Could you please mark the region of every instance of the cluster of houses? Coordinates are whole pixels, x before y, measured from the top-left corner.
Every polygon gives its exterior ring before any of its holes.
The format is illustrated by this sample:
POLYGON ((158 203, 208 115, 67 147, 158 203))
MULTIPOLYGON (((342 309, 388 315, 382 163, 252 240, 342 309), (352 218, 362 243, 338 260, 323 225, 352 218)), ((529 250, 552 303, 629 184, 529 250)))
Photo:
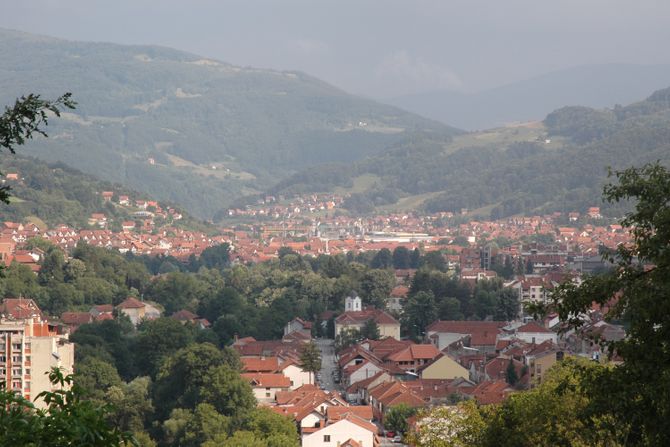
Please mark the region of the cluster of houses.
POLYGON ((401 404, 416 408, 452 405, 464 399, 474 399, 481 404, 501 403, 509 394, 532 388, 541 384, 547 371, 566 356, 582 356, 604 362, 605 356, 599 344, 590 343, 595 332, 605 341, 619 340, 626 335, 622 328, 603 321, 603 310, 594 308, 584 319, 588 322, 582 330, 559 333, 560 323, 554 314, 541 321, 528 320, 506 321, 435 321, 426 328, 425 338, 419 342, 400 338, 400 323, 386 310, 362 308, 360 297, 347 297, 344 312, 335 318, 335 333, 362 328, 369 320, 376 321, 380 334, 379 340, 366 339, 339 350, 332 365, 324 365, 322 374, 332 373, 340 379, 329 389, 323 389, 313 376, 301 368, 300 352, 310 340, 311 323, 296 317, 286 325, 283 338, 279 340, 258 341, 250 337, 235 340, 233 345, 240 355, 245 371, 242 376, 248 380, 260 405, 293 419, 299 429, 303 446, 331 445, 336 446, 378 446, 382 435, 385 418, 390 409, 401 404))

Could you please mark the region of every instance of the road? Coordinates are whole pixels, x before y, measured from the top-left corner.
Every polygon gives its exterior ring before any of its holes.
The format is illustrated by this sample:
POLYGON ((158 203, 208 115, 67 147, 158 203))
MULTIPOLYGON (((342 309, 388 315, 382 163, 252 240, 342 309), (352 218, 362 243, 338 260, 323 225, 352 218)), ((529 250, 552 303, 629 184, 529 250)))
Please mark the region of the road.
POLYGON ((334 383, 333 372, 336 371, 337 367, 334 348, 334 342, 330 339, 317 339, 316 342, 321 352, 322 365, 321 372, 321 387, 325 390, 329 391, 338 390, 339 387, 334 383))

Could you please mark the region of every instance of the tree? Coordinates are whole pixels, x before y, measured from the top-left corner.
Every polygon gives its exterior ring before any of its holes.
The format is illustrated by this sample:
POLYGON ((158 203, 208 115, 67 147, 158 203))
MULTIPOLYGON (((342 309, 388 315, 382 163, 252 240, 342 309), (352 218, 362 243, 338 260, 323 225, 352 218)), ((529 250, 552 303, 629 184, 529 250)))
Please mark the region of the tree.
POLYGON ((269 446, 284 447, 298 447, 299 444, 296 426, 293 420, 285 416, 280 415, 266 408, 257 408, 252 412, 243 425, 243 428, 252 432, 259 437, 265 438, 269 446))
POLYGON ((417 416, 417 423, 413 430, 407 434, 405 439, 409 444, 419 447, 462 447, 481 446, 487 425, 484 418, 486 412, 477 407, 474 401, 460 402, 457 406, 442 406, 429 410, 422 410, 417 416))
POLYGON ((310 373, 310 385, 312 382, 312 374, 313 374, 321 370, 322 363, 320 351, 318 346, 313 341, 304 345, 301 351, 300 358, 300 365, 301 369, 310 373))
POLYGON ((424 336, 426 327, 437 319, 437 308, 434 296, 432 292, 428 292, 420 291, 409 298, 405 308, 402 321, 404 324, 406 332, 413 338, 418 339, 424 336))
MULTIPOLYGON (((42 128, 48 124, 48 111, 59 117, 63 108, 74 109, 76 104, 71 98, 71 93, 66 93, 55 100, 51 101, 40 99, 40 95, 32 94, 17 99, 12 107, 6 107, 4 112, 0 117, 0 150, 7 149, 14 155, 16 146, 24 145, 27 140, 32 139, 34 134, 48 136, 42 128)), ((9 186, 1 186, 0 191, 0 202, 9 203, 9 186)))
POLYGON ((371 318, 365 322, 363 326, 360 331, 361 338, 372 340, 378 340, 380 337, 380 332, 379 327, 375 320, 371 318))
POLYGON ((139 332, 135 345, 136 363, 142 376, 143 375, 156 376, 164 359, 171 354, 193 342, 194 338, 194 333, 193 328, 182 324, 176 320, 171 318, 157 318, 159 319, 144 322, 140 325, 139 332))
POLYGON ((497 307, 495 313, 495 319, 503 321, 513 321, 519 314, 519 293, 514 289, 506 287, 499 289, 497 296, 497 307))
POLYGON ((670 239, 670 172, 658 163, 614 173, 619 183, 606 186, 604 192, 607 202, 634 201, 636 206, 621 222, 624 227, 632 229, 633 244, 620 244, 615 255, 608 256, 617 268, 598 276, 588 277, 580 286, 565 282, 551 297, 561 319, 572 327, 580 327, 583 323, 581 318, 595 303, 609 309, 606 315, 607 320, 625 320, 627 327, 627 338, 608 345, 610 354, 615 352, 623 359, 623 363, 613 368, 587 376, 587 392, 592 401, 593 417, 613 417, 611 433, 619 433, 622 428, 627 428, 626 437, 619 441, 630 445, 670 445, 670 426, 666 423, 670 412, 670 302, 670 251, 667 246, 670 239))
POLYGON ((154 392, 155 401, 160 414, 167 415, 175 407, 190 409, 194 409, 200 399, 200 390, 212 368, 225 365, 234 371, 239 370, 240 362, 235 352, 229 347, 223 352, 209 342, 200 344, 191 344, 177 351, 165 359, 157 376, 154 392))
POLYGON ((49 374, 49 379, 57 391, 40 393, 36 399, 44 402, 46 409, 37 410, 31 402, 9 390, 0 389, 0 445, 7 446, 50 447, 72 446, 93 447, 116 447, 120 445, 137 445, 131 434, 122 432, 107 421, 111 408, 92 401, 87 401, 82 398, 82 390, 73 381, 73 375, 64 376, 59 368, 53 368, 49 374))
POLYGON ((505 374, 506 374, 506 380, 508 384, 512 386, 512 387, 516 385, 519 379, 514 363, 512 358, 510 358, 505 374))
POLYGON ((76 370, 75 381, 82 389, 87 391, 89 395, 102 400, 105 393, 110 387, 121 385, 121 380, 115 367, 107 362, 94 357, 90 357, 76 364, 76 370))
MULTIPOLYGON (((546 447, 562 445, 569 446, 607 446, 638 445, 616 440, 618 436, 607 429, 613 421, 610 415, 593 415, 590 410, 594 402, 589 397, 590 377, 600 377, 608 371, 607 367, 587 360, 568 357, 551 368, 543 377, 542 383, 533 390, 512 394, 499 406, 481 407, 478 415, 471 412, 470 416, 475 420, 484 418, 486 424, 476 444, 483 447, 494 447, 531 446, 546 447)), ((620 433, 626 431, 628 424, 618 424, 614 429, 620 433)), ((615 406, 616 401, 609 401, 615 406)))
POLYGON ((129 383, 118 386, 112 386, 107 392, 105 396, 106 400, 114 407, 109 419, 120 429, 136 433, 140 433, 144 429, 145 423, 154 410, 150 392, 151 380, 147 377, 137 377, 129 383))
POLYGON ((411 257, 410 252, 408 248, 403 246, 399 246, 394 249, 393 254, 393 267, 396 269, 406 269, 410 268, 411 262, 411 257))
POLYGON ((206 443, 219 438, 226 437, 231 428, 231 421, 229 417, 219 414, 211 404, 201 403, 192 412, 182 409, 177 409, 173 411, 170 418, 164 422, 163 429, 166 434, 166 442, 172 445, 182 447, 199 447, 206 443))
POLYGON ((382 248, 384 249, 379 250, 374 257, 371 262, 370 266, 374 269, 385 269, 393 266, 393 256, 390 250, 386 248, 382 248))
POLYGON ((396 432, 405 433, 408 431, 408 424, 407 420, 416 413, 416 408, 411 407, 406 404, 402 403, 393 406, 388 409, 384 418, 384 426, 387 430, 391 430, 396 432))
POLYGON ((200 390, 200 394, 201 400, 214 406, 218 412, 226 416, 231 416, 242 417, 246 415, 256 407, 256 400, 250 385, 246 380, 242 379, 239 373, 226 365, 210 368, 207 374, 204 378, 204 382, 200 390))
POLYGON ((395 277, 392 271, 386 270, 374 269, 366 272, 362 279, 360 287, 361 297, 364 302, 372 305, 377 308, 383 309, 389 296, 395 285, 395 277))
POLYGON ((352 328, 343 328, 340 332, 335 338, 335 348, 337 352, 338 352, 361 341, 362 338, 359 330, 355 328, 351 327, 352 328))

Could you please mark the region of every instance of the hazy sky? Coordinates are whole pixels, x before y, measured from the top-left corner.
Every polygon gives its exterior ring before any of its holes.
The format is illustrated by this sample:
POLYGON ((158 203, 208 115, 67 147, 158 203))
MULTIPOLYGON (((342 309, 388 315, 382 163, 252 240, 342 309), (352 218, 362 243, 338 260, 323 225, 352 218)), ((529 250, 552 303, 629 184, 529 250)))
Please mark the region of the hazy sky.
POLYGON ((651 64, 670 63, 670 0, 415 0, 263 0, 0 0, 0 27, 9 28, 79 40, 107 41, 130 44, 159 44, 193 52, 239 65, 302 70, 354 93, 380 98, 436 89, 471 91, 500 85, 550 71, 585 64, 617 62, 651 64))

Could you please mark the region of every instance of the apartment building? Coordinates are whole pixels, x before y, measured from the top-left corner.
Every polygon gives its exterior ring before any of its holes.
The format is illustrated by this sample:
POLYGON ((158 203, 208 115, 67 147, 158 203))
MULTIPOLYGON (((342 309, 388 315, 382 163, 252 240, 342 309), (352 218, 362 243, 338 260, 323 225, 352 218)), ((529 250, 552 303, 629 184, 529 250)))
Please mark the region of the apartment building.
MULTIPOLYGON (((69 341, 66 335, 57 333, 57 326, 41 319, 41 313, 35 313, 31 316, 15 319, 11 313, 2 312, 0 318, 0 382, 4 382, 7 389, 21 394, 27 399, 32 400, 41 392, 54 390, 47 374, 53 367, 61 367, 65 375, 73 372, 74 356, 74 344, 69 341)), ((8 303, 6 299, 0 307, 0 309, 7 310, 17 303, 8 303)), ((36 402, 37 407, 43 407, 43 402, 36 402)), ((33 301, 24 299, 23 301, 33 301)))

